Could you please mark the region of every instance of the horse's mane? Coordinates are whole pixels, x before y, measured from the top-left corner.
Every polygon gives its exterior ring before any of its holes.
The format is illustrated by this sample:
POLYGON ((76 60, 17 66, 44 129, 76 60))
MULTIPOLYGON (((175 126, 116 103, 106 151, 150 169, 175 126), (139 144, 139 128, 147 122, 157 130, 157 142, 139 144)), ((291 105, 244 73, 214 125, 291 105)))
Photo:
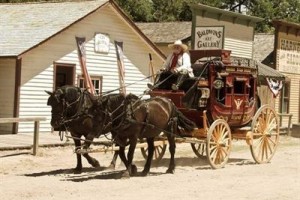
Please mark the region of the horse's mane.
POLYGON ((71 86, 65 85, 67 86, 63 86, 56 91, 59 93, 61 93, 68 103, 69 102, 73 102, 78 98, 82 91, 81 90, 79 87, 71 86))
POLYGON ((131 94, 129 94, 125 96, 122 94, 112 94, 105 96, 101 97, 100 101, 103 103, 108 104, 112 107, 117 107, 121 105, 123 103, 127 104, 128 103, 132 101, 135 101, 139 98, 135 95, 130 93, 131 94))

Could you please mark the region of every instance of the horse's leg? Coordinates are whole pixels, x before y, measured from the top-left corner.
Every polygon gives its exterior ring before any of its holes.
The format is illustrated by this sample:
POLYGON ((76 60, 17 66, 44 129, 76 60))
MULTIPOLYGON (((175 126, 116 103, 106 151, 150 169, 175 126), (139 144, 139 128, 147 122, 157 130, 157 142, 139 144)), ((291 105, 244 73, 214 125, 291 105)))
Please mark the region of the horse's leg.
POLYGON ((107 168, 114 169, 115 169, 116 163, 117 158, 119 154, 119 151, 115 151, 113 157, 113 158, 111 162, 109 167, 107 168))
POLYGON ((174 160, 176 145, 174 136, 172 136, 168 135, 169 149, 171 156, 170 160, 169 167, 166 172, 167 173, 174 173, 175 169, 175 158, 174 160))
MULTIPOLYGON (((77 160, 77 165, 75 169, 75 171, 80 172, 81 172, 82 168, 82 163, 81 154, 76 154, 77 160)), ((75 150, 80 149, 81 145, 81 144, 80 140, 76 139, 74 139, 75 149, 77 149, 75 150)))
MULTIPOLYGON (((125 146, 120 146, 119 149, 118 153, 120 158, 124 164, 126 168, 127 169, 128 163, 125 153, 125 146)), ((129 177, 129 174, 127 170, 126 170, 126 172, 121 176, 125 177, 129 177)))
MULTIPOLYGON (((88 153, 84 153, 83 156, 87 159, 88 163, 92 165, 93 167, 98 168, 100 167, 100 163, 94 158, 89 155, 88 153)), ((86 139, 83 145, 83 149, 86 150, 88 149, 92 142, 94 138, 90 133, 89 135, 85 136, 85 140, 86 139)))
POLYGON ((154 138, 147 138, 148 150, 148 155, 146 163, 142 172, 142 175, 145 176, 149 173, 151 165, 152 159, 153 159, 154 147, 154 138))
POLYGON ((128 162, 127 160, 128 164, 127 169, 129 173, 129 175, 133 175, 137 173, 137 168, 136 166, 132 164, 133 159, 136 146, 137 142, 137 137, 134 136, 130 138, 129 143, 129 148, 127 156, 128 162))

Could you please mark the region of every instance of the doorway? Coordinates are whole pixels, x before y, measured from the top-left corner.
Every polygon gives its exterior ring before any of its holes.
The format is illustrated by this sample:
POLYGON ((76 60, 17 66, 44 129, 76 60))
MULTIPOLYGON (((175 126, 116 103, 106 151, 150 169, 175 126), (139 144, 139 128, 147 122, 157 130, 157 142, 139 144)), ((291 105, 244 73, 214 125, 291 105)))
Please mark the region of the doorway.
POLYGON ((56 63, 54 63, 54 90, 65 85, 74 85, 75 83, 75 73, 76 65, 74 64, 56 63))

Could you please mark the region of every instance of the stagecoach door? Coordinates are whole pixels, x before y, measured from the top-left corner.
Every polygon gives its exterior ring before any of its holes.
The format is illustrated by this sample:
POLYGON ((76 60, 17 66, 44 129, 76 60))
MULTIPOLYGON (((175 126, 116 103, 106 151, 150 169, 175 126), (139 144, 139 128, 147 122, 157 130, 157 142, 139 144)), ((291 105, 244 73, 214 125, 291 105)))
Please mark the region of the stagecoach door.
POLYGON ((61 87, 65 85, 74 85, 75 83, 75 64, 55 63, 54 66, 54 87, 55 91, 58 87, 61 87))

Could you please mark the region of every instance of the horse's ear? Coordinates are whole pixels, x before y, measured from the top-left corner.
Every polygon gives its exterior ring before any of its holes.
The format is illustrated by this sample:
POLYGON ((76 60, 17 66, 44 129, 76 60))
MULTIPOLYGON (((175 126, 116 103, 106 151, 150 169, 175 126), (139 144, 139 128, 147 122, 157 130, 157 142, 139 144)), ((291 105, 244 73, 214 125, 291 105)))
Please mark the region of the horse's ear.
POLYGON ((46 91, 45 92, 51 96, 53 93, 49 91, 44 90, 46 91))

